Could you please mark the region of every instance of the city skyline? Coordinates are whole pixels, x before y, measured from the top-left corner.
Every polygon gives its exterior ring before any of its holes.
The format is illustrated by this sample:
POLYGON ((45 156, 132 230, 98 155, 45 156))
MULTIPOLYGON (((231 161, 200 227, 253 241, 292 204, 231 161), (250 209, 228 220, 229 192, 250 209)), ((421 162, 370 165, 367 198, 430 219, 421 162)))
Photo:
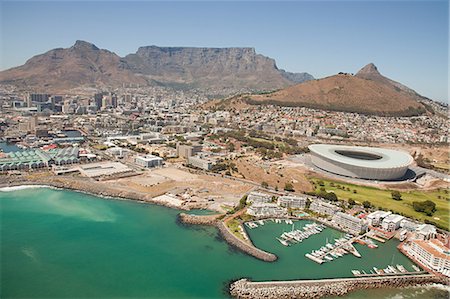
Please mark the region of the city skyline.
POLYGON ((379 2, 295 2, 172 2, 168 3, 156 2, 36 2, 3 1, 2 6, 2 53, 1 70, 23 64, 27 59, 54 48, 69 47, 77 40, 85 40, 123 56, 134 52, 141 46, 153 45, 162 46, 223 47, 254 47, 258 53, 275 59, 279 68, 294 72, 307 72, 318 78, 329 76, 341 71, 355 73, 362 67, 371 62, 377 65, 381 73, 412 88, 423 95, 444 102, 448 102, 448 5, 447 1, 379 2))

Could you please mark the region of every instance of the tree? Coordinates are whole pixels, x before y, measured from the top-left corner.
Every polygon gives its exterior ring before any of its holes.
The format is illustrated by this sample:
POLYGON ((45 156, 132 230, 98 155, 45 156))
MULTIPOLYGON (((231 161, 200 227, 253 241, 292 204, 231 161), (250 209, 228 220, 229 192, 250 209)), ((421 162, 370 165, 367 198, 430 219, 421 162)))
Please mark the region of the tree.
POLYGON ((264 181, 261 183, 261 187, 266 188, 268 188, 269 185, 268 184, 266 181, 264 181))
POLYGON ((363 204, 363 207, 367 209, 371 207, 372 206, 370 202, 369 201, 365 201, 361 204, 363 204))
POLYGON ((333 192, 330 192, 326 194, 326 199, 330 200, 328 201, 332 201, 334 202, 338 201, 338 199, 337 195, 333 192))
POLYGON ((401 195, 402 194, 398 191, 392 191, 391 194, 392 199, 393 199, 397 201, 398 201, 402 200, 401 195))
POLYGON ((436 210, 436 205, 433 201, 427 200, 426 201, 418 202, 413 202, 413 207, 415 211, 424 213, 428 216, 432 216, 433 214, 436 210))
POLYGON ((235 147, 234 143, 229 143, 228 146, 228 151, 233 152, 235 151, 235 147))
POLYGON ((290 182, 286 182, 288 183, 285 183, 284 190, 286 191, 293 192, 295 191, 293 186, 290 182))
POLYGON ((350 206, 354 206, 356 203, 353 199, 349 198, 351 199, 348 199, 348 203, 350 206))

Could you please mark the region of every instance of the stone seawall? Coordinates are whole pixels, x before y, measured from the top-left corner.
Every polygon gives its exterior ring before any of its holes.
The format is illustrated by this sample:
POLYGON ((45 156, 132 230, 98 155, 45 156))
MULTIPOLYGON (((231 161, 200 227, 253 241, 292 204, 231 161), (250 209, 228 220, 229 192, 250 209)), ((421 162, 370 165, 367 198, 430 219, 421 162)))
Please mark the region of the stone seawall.
POLYGON ((218 222, 216 226, 217 226, 222 236, 229 244, 246 253, 258 259, 268 262, 272 262, 277 260, 277 256, 271 253, 261 250, 250 244, 242 240, 237 237, 227 228, 223 222, 218 222))
POLYGON ((178 218, 180 222, 185 224, 202 225, 216 225, 218 218, 222 215, 194 215, 183 213, 178 214, 178 218))
POLYGON ((394 287, 394 288, 433 283, 449 284, 448 280, 428 274, 422 275, 395 276, 385 277, 359 278, 335 279, 311 280, 289 281, 257 282, 252 282, 246 279, 239 280, 231 284, 230 289, 230 293, 233 297, 240 298, 321 298, 327 296, 341 296, 355 290, 364 289, 394 287))

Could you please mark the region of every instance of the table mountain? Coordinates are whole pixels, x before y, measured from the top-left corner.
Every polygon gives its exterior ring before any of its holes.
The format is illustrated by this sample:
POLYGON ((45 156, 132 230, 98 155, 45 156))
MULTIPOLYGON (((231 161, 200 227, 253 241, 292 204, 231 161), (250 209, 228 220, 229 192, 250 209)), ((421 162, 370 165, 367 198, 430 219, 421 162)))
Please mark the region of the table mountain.
POLYGON ((63 91, 67 89, 84 86, 97 87, 115 87, 130 83, 145 85, 166 85, 187 88, 195 87, 213 89, 241 89, 270 90, 282 88, 305 80, 309 80, 313 77, 306 73, 295 74, 286 72, 278 69, 274 60, 265 56, 257 54, 253 48, 203 48, 181 47, 162 47, 152 46, 142 47, 134 54, 130 54, 122 58, 116 54, 107 50, 101 49, 90 43, 83 41, 78 41, 71 47, 66 49, 58 48, 36 56, 28 60, 24 65, 0 72, 0 83, 7 83, 25 87, 37 88, 43 91, 63 91))

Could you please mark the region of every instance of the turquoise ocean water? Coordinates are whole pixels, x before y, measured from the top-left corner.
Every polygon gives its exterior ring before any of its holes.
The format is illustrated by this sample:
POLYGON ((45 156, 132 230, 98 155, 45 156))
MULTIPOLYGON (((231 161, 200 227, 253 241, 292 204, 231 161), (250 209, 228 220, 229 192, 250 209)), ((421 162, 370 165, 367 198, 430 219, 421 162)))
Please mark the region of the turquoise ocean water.
MULTIPOLYGON (((383 267, 391 263, 400 263, 411 269, 411 262, 396 250, 397 242, 393 241, 374 249, 356 245, 364 258, 347 256, 327 264, 319 265, 305 258, 304 254, 342 235, 335 230, 327 229, 300 244, 289 247, 282 246, 275 238, 285 230, 291 230, 290 225, 270 223, 248 232, 256 245, 279 256, 279 260, 273 263, 267 263, 254 259, 231 248, 219 237, 216 229, 211 227, 180 225, 176 219, 179 211, 158 206, 120 200, 105 199, 76 192, 39 188, 8 192, 0 192, 1 279, 1 298, 104 298, 108 297, 187 298, 227 298, 227 282, 242 277, 248 277, 254 280, 272 280, 340 277, 351 277, 351 268, 368 270, 372 267, 383 267)), ((434 295, 443 293, 435 289, 414 288, 403 290, 376 290, 368 292, 350 294, 348 298, 427 298, 439 298, 434 295), (417 297, 404 297, 409 294, 417 297)), ((296 227, 302 227, 307 221, 296 222, 296 227)))

